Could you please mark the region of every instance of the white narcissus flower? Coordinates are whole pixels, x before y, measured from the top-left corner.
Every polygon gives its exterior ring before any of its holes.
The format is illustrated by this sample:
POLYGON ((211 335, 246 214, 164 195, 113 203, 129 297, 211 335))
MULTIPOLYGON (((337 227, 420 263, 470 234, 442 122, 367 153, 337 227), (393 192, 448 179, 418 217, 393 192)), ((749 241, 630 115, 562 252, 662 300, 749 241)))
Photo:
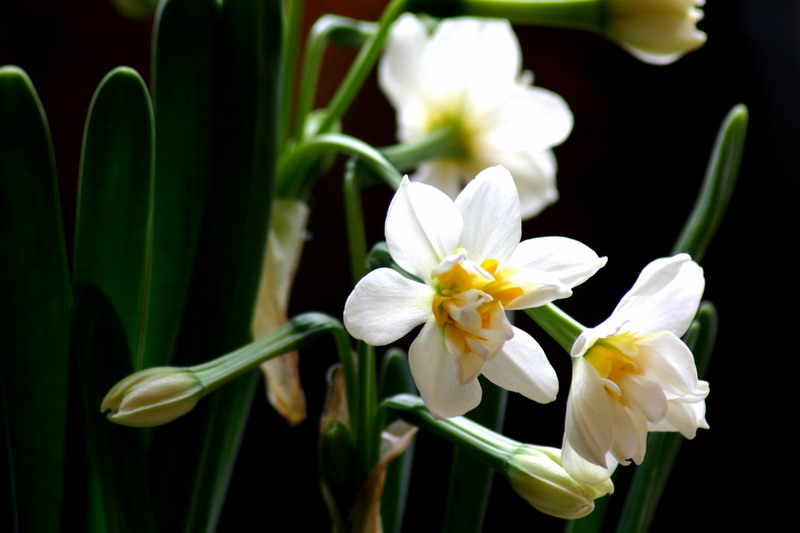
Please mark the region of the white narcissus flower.
POLYGON ((537 342, 525 332, 510 325, 504 310, 536 307, 571 295, 571 288, 591 277, 606 262, 582 243, 558 236, 520 241, 521 229, 518 197, 512 176, 502 167, 492 167, 479 174, 453 202, 437 188, 405 179, 390 204, 385 227, 386 241, 392 257, 400 267, 422 280, 412 280, 389 268, 373 270, 359 282, 345 304, 344 323, 351 335, 373 345, 384 345, 397 340, 419 324, 424 324, 409 352, 410 369, 422 397, 432 414, 441 418, 462 415, 479 404, 482 392, 477 377, 482 374, 497 385, 542 403, 554 400, 558 387, 557 376, 537 342))
POLYGON ((689 327, 697 311, 704 288, 703 270, 684 253, 672 257, 655 260, 648 265, 608 319, 596 327, 585 330, 572 346, 573 374, 568 403, 562 458, 564 467, 575 477, 587 483, 595 483, 611 474, 618 463, 628 464, 631 459, 638 464, 644 459, 647 431, 678 431, 688 438, 694 438, 698 427, 708 428, 705 418, 705 399, 709 390, 707 382, 699 380, 692 353, 680 338, 689 327))
POLYGON ((499 164, 505 166, 514 177, 520 198, 522 219, 531 218, 558 198, 555 183, 556 164, 552 148, 565 140, 572 128, 573 118, 564 100, 555 93, 533 86, 531 72, 521 73, 521 54, 518 41, 508 21, 466 18, 442 20, 431 36, 416 16, 405 14, 394 24, 379 71, 379 82, 385 94, 397 111, 398 137, 401 141, 414 141, 439 128, 454 127, 458 135, 458 155, 423 163, 412 178, 435 186, 454 198, 467 182, 482 169, 499 164))
POLYGON ((665 64, 673 62, 685 54, 702 46, 706 40, 706 34, 696 29, 697 22, 703 18, 703 11, 696 7, 704 5, 705 0, 606 0, 605 4, 607 11, 606 17, 608 34, 640 60, 655 64, 665 64))

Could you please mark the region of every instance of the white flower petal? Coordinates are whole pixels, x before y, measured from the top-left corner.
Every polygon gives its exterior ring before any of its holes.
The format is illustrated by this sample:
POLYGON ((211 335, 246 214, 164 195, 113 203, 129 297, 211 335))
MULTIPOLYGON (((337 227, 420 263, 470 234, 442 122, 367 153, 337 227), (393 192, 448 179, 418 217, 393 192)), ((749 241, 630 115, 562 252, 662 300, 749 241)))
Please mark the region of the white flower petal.
POLYGON ((565 439, 562 446, 562 453, 561 457, 562 465, 569 474, 576 479, 582 482, 592 485, 604 482, 610 478, 617 466, 617 461, 609 451, 605 458, 604 463, 609 466, 603 467, 590 462, 581 457, 571 446, 569 442, 565 439))
POLYGON ((378 78, 381 88, 395 107, 406 106, 410 100, 417 100, 419 96, 419 72, 416 59, 421 56, 428 40, 428 34, 426 29, 416 17, 410 14, 402 14, 393 25, 391 30, 386 48, 379 66, 378 78))
POLYGON ((467 105, 477 112, 506 97, 506 92, 513 88, 521 66, 521 58, 518 42, 508 21, 473 18, 458 18, 442 20, 431 38, 424 61, 424 71, 428 79, 426 84, 442 95, 461 95, 467 105))
POLYGON ((668 411, 666 417, 659 424, 650 424, 649 431, 679 431, 685 438, 692 439, 696 436, 696 430, 701 427, 708 430, 709 426, 705 419, 706 406, 705 399, 709 392, 709 384, 701 380, 693 394, 668 400, 668 411))
POLYGON ((604 387, 603 381, 592 366, 582 358, 573 360, 573 376, 567 406, 565 440, 576 453, 588 461, 602 467, 607 467, 606 456, 613 442, 613 427, 610 401, 604 387))
POLYGON ((530 269, 548 272, 569 288, 579 285, 595 274, 608 260, 604 257, 598 257, 596 253, 585 245, 575 240, 563 237, 543 237, 522 241, 509 261, 509 265, 521 271, 530 269))
POLYGON ((554 370, 540 346, 530 335, 516 327, 511 327, 514 331, 514 337, 505 343, 504 347, 497 356, 485 363, 482 372, 484 376, 497 385, 510 391, 517 392, 538 403, 549 403, 555 399, 558 391, 558 379, 554 370))
POLYGON ((509 302, 506 308, 510 310, 525 309, 542 306, 557 299, 567 298, 572 295, 572 291, 555 276, 546 271, 529 269, 517 272, 509 277, 508 281, 518 286, 524 291, 522 295, 509 302))
POLYGON ((455 250, 462 230, 463 222, 461 215, 453 202, 445 194, 433 187, 419 183, 412 183, 405 177, 389 207, 385 228, 386 241, 392 258, 404 269, 429 282, 431 278, 431 273, 441 260, 455 250))
POLYGON ((519 196, 521 219, 526 220, 531 218, 558 199, 558 194, 555 177, 557 164, 552 150, 537 151, 529 150, 510 150, 492 147, 481 151, 480 159, 487 162, 485 167, 496 162, 508 169, 514 179, 519 196))
POLYGON ((649 421, 655 423, 660 421, 666 416, 667 408, 667 401, 664 393, 659 383, 650 380, 635 374, 629 374, 623 379, 616 382, 619 387, 623 391, 623 399, 632 411, 639 413, 649 421))
POLYGON ((657 334, 645 336, 636 343, 640 351, 639 356, 648 375, 652 379, 657 379, 666 392, 683 395, 690 394, 696 389, 698 381, 697 371, 692 353, 686 345, 676 336, 670 332, 666 331, 657 334))
POLYGON ((432 302, 434 291, 427 285, 408 279, 392 269, 381 268, 368 273, 356 286, 345 304, 344 323, 349 333, 354 337, 376 346, 385 345, 402 337, 414 327, 428 320, 432 315, 432 302))
POLYGON ((454 201, 463 187, 465 180, 461 170, 459 166, 450 161, 432 161, 420 165, 417 170, 411 177, 412 180, 421 182, 437 188, 443 192, 454 201))
POLYGON ((617 325, 617 327, 644 334, 660 331, 669 331, 681 337, 688 328, 696 313, 704 288, 703 270, 686 254, 679 254, 672 257, 655 260, 645 267, 632 288, 622 299, 607 321, 617 325))
POLYGON ((479 262, 489 258, 496 259, 502 264, 511 256, 520 241, 521 235, 521 220, 519 216, 519 197, 511 174, 502 166, 488 168, 476 176, 457 197, 455 203, 463 217, 464 224, 459 246, 465 248, 470 259, 479 262))
POLYGON ((422 398, 431 412, 438 418, 445 418, 462 415, 474 408, 481 402, 481 388, 476 378, 462 385, 459 374, 459 366, 446 349, 442 328, 436 327, 435 319, 427 321, 409 349, 409 362, 412 375, 422 398))
POLYGON ((566 103, 560 96, 550 91, 537 87, 528 87, 520 86, 516 92, 488 113, 483 122, 484 128, 482 138, 487 145, 508 150, 529 150, 542 151, 562 143, 569 135, 573 126, 573 116, 566 103))

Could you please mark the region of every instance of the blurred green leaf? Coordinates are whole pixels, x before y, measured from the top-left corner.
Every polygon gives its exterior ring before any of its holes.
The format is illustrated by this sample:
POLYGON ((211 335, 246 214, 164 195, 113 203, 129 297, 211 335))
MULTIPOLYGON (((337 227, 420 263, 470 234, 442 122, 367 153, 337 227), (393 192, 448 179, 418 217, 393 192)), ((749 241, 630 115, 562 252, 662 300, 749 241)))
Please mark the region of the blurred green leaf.
MULTIPOLYGON (((213 143, 208 151, 211 178, 207 185, 208 202, 203 214, 201 235, 181 327, 177 361, 181 365, 193 364, 237 348, 250 340, 250 321, 254 306, 269 221, 275 170, 280 73, 281 27, 281 1, 227 0, 222 4, 214 31, 214 51, 196 50, 195 55, 209 54, 205 60, 187 56, 186 61, 213 61, 213 111, 204 117, 212 119, 213 143)), ((159 432, 162 448, 157 458, 166 477, 160 487, 167 531, 213 531, 218 520, 258 377, 254 372, 223 388, 205 405, 199 407, 197 416, 187 416, 159 432), (175 494, 186 492, 186 501, 176 501, 175 494)), ((158 229, 158 195, 156 201, 156 233, 158 229)), ((157 129, 159 104, 156 98, 157 129)), ((159 49, 164 42, 157 38, 159 49)))
POLYGON ((148 92, 140 76, 133 70, 123 67, 111 71, 102 81, 91 102, 84 137, 80 176, 73 264, 75 285, 94 286, 102 292, 120 318, 127 342, 127 351, 133 358, 131 365, 135 371, 144 367, 142 334, 149 269, 149 247, 153 184, 153 116, 148 92))
POLYGON ((172 361, 196 253, 203 212, 207 198, 212 146, 213 125, 211 118, 213 111, 212 93, 215 23, 218 7, 216 0, 165 0, 160 5, 154 29, 153 60, 153 101, 155 117, 156 143, 151 294, 147 319, 143 367, 160 366, 172 361))
POLYGON ((725 213, 736 183, 744 147, 749 114, 746 106, 740 104, 733 107, 726 116, 719 130, 706 172, 702 188, 696 201, 694 208, 673 248, 673 253, 685 252, 690 254, 695 261, 700 262, 705 254, 725 213))
POLYGON ((10 461, 9 472, 12 516, 3 519, 4 523, 22 531, 56 531, 60 529, 69 347, 69 311, 71 300, 58 192, 49 131, 43 109, 27 74, 15 67, 2 67, 0 71, 0 243, 0 262, 3 272, 0 282, 0 335, 3 340, 3 354, 0 358, 0 386, 3 398, 7 451, 4 459, 10 461))
MULTIPOLYGON (((143 433, 139 430, 124 427, 108 422, 99 409, 102 399, 111 387, 131 370, 126 337, 121 320, 109 299, 95 286, 76 286, 75 293, 76 297, 73 324, 73 346, 83 401, 86 432, 84 446, 92 476, 90 483, 98 483, 108 531, 134 533, 156 531, 145 458, 143 433)), ((95 520, 99 519, 95 509, 90 509, 95 520)))

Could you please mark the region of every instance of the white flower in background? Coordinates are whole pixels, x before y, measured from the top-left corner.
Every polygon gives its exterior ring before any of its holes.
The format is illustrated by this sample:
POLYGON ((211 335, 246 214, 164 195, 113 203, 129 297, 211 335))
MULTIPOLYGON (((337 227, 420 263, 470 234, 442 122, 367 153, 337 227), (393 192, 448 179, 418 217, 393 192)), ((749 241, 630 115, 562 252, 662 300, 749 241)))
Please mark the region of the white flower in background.
POLYGON ((437 188, 405 179, 390 204, 385 227, 386 241, 392 257, 400 267, 422 280, 412 280, 389 268, 374 269, 357 284, 345 305, 344 322, 351 335, 373 345, 384 345, 398 340, 419 324, 424 324, 409 352, 410 369, 422 397, 433 414, 441 418, 462 415, 479 404, 482 392, 477 379, 480 373, 497 385, 542 403, 554 400, 558 387, 556 374, 535 339, 510 324, 503 311, 536 307, 571 295, 571 288, 585 281, 606 263, 591 250, 577 241, 557 236, 520 241, 521 231, 518 196, 510 173, 500 166, 481 172, 453 202, 437 188))
POLYGON ((705 398, 709 391, 707 382, 699 380, 692 353, 680 339, 690 325, 697 311, 704 288, 703 270, 684 253, 672 257, 655 260, 648 265, 608 319, 596 327, 585 330, 572 346, 573 372, 568 404, 562 458, 564 467, 575 477, 587 483, 595 483, 609 476, 618 463, 628 464, 631 459, 638 464, 645 457, 647 431, 678 431, 688 438, 694 438, 698 427, 708 428, 705 418, 705 398))
POLYGON ((572 128, 572 115, 562 97, 532 85, 532 73, 521 74, 521 55, 518 41, 509 23, 503 20, 460 18, 443 20, 431 35, 416 17, 406 13, 394 24, 379 71, 379 82, 384 92, 397 111, 398 137, 401 141, 414 141, 442 127, 454 127, 459 135, 459 156, 422 163, 412 178, 435 186, 454 198, 467 182, 482 169, 499 164, 505 166, 514 177, 520 198, 522 219, 531 218, 558 198, 555 183, 556 164, 552 148, 565 140, 572 128))
POLYGON ((703 18, 703 11, 695 6, 704 6, 705 0, 607 0, 604 4, 606 8, 607 33, 640 60, 655 64, 665 64, 673 62, 685 54, 702 46, 706 40, 706 34, 696 29, 697 22, 703 18))

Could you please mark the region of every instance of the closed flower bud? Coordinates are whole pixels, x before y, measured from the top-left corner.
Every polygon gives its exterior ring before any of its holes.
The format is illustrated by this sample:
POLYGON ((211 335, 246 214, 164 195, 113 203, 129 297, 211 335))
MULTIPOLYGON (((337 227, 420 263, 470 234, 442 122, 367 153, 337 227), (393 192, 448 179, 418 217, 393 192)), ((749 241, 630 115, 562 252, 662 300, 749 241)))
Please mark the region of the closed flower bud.
POLYGON ((605 495, 613 492, 613 484, 610 478, 592 486, 572 478, 561 465, 561 450, 549 447, 526 445, 519 448, 510 458, 506 474, 513 489, 536 509, 546 514, 565 519, 576 519, 586 516, 594 510, 594 500, 605 495))
POLYGON ((129 375, 112 388, 102 402, 101 412, 111 411, 107 415, 110 421, 123 425, 135 427, 145 427, 166 424, 191 411, 203 395, 205 388, 194 374, 184 369, 172 367, 155 367, 129 375))
POLYGON ((706 34, 696 29, 696 23, 703 18, 703 11, 695 7, 704 5, 704 0, 607 0, 606 29, 609 36, 618 42, 635 56, 645 62, 656 64, 665 64, 673 62, 685 54, 702 46, 706 40, 706 34))

